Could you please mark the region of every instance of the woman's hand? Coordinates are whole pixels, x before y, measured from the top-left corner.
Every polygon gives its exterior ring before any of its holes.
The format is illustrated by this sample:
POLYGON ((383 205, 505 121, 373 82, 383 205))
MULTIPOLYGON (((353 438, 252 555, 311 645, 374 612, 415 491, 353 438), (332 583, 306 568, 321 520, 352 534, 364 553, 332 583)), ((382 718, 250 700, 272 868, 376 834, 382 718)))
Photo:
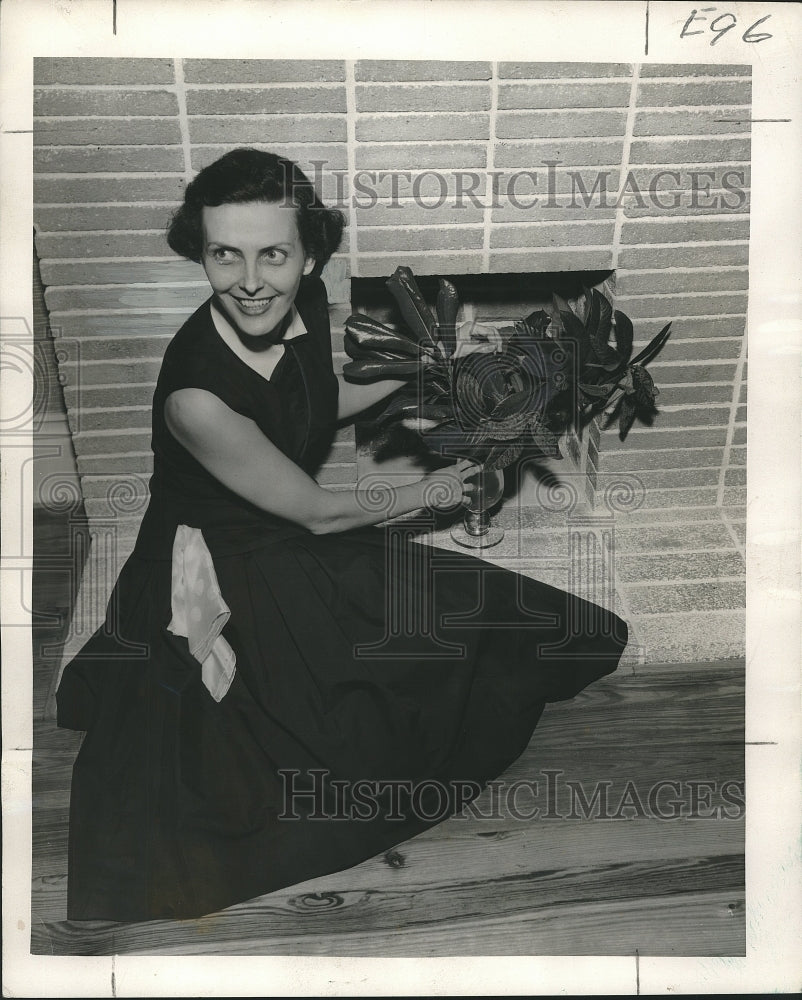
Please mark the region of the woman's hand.
POLYGON ((424 477, 422 481, 424 504, 427 508, 438 510, 446 510, 451 509, 461 504, 467 504, 470 500, 469 489, 466 485, 466 480, 482 471, 482 466, 468 459, 461 459, 456 464, 436 471, 424 477))

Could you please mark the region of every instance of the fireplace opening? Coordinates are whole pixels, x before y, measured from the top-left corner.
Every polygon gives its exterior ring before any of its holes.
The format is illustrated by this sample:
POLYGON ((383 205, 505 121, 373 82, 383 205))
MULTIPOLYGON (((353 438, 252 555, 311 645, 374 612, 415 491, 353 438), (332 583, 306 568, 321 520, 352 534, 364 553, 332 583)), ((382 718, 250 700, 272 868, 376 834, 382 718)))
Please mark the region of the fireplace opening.
MULTIPOLYGON (((439 278, 447 278, 456 287, 461 304, 460 322, 508 326, 538 310, 550 311, 554 294, 577 308, 586 288, 596 288, 614 302, 614 272, 609 270, 545 273, 517 273, 414 275, 423 296, 432 308, 436 302, 439 278)), ((381 426, 375 421, 383 407, 383 403, 364 413, 355 426, 358 477, 391 477, 398 486, 411 482, 442 464, 442 460, 428 452, 417 433, 394 421, 381 426)), ((561 458, 526 459, 505 470, 505 496, 525 503, 541 483, 557 483, 570 477, 588 506, 594 507, 600 432, 597 419, 577 431, 568 431, 560 441, 561 458)), ((351 278, 351 311, 368 315, 391 328, 403 327, 403 320, 383 277, 351 278)))

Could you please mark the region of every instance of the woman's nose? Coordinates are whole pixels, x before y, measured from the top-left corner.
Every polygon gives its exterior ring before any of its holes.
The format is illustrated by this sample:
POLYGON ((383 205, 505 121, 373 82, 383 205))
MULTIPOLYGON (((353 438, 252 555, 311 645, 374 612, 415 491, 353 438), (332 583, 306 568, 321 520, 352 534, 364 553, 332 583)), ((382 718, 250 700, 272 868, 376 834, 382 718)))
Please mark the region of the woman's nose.
POLYGON ((257 262, 246 262, 244 272, 239 285, 246 294, 253 295, 263 287, 264 283, 259 271, 257 262))

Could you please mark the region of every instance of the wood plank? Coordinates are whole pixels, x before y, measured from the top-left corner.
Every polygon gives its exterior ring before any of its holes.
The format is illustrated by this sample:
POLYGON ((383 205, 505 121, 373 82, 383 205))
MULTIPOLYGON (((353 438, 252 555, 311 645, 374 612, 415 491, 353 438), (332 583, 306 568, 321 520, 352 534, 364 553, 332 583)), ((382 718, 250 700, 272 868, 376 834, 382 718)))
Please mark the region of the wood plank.
POLYGON ((163 940, 166 923, 150 925, 151 943, 142 950, 125 952, 113 925, 85 925, 36 922, 32 929, 32 954, 162 954, 396 956, 519 955, 635 955, 636 949, 641 956, 715 956, 745 955, 745 911, 743 897, 725 892, 691 893, 678 897, 649 897, 620 903, 616 899, 524 912, 515 916, 481 918, 469 913, 455 926, 452 921, 436 927, 426 923, 398 930, 310 933, 270 940, 257 924, 245 932, 222 941, 218 938, 219 917, 211 917, 182 928, 183 940, 163 940))

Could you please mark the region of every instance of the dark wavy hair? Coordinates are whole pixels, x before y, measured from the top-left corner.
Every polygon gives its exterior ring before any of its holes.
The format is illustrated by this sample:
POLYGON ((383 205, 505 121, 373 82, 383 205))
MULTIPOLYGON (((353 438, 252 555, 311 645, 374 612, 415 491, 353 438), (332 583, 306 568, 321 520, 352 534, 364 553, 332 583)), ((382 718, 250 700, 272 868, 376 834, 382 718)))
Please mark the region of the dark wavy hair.
POLYGON ((272 153, 244 147, 234 149, 200 171, 186 188, 183 204, 174 213, 167 231, 167 243, 177 254, 199 263, 203 253, 202 211, 204 207, 215 207, 223 204, 252 202, 285 203, 295 207, 300 238, 306 254, 316 260, 316 273, 340 245, 345 220, 342 211, 325 207, 318 197, 313 185, 295 162, 272 153))

